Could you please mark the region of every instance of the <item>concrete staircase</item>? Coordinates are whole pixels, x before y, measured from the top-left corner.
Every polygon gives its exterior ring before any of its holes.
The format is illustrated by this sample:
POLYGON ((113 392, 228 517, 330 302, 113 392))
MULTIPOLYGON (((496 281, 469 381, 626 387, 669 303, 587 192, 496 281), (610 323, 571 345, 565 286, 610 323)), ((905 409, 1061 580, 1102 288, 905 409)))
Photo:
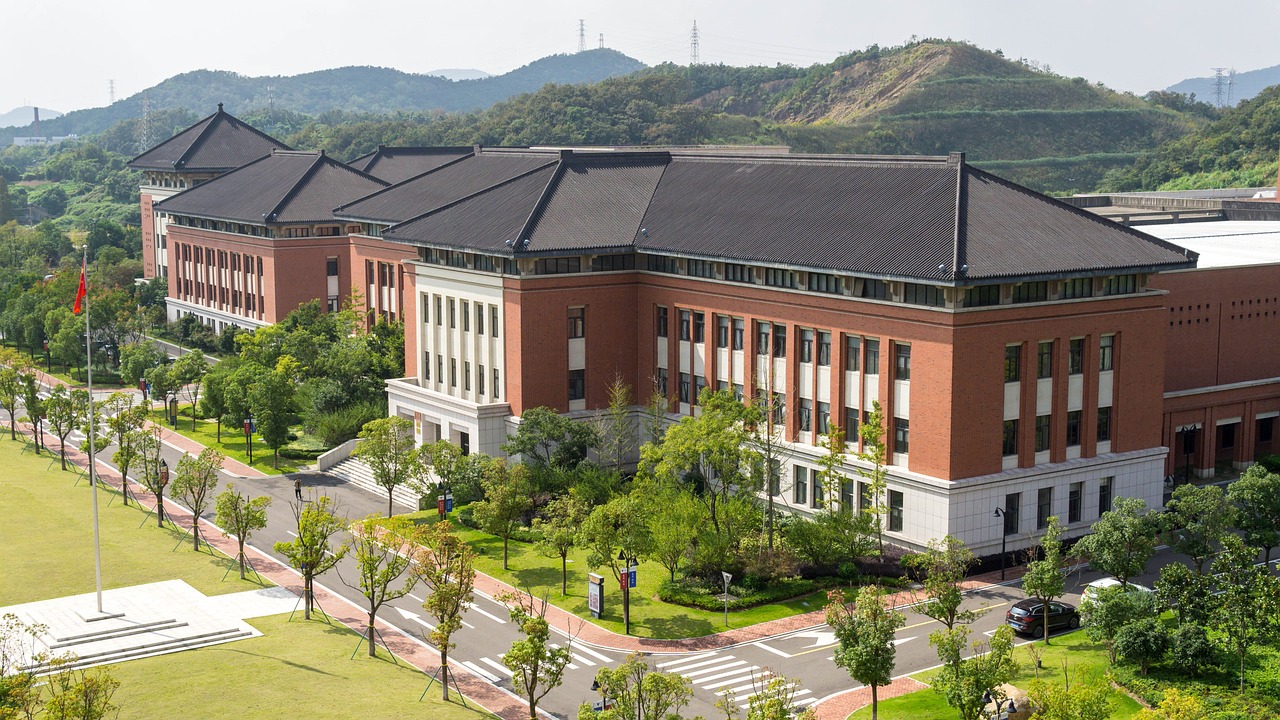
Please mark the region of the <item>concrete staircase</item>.
MULTIPOLYGON (((329 468, 325 472, 330 475, 346 482, 353 486, 374 494, 385 502, 387 494, 385 489, 375 482, 372 471, 362 461, 355 457, 350 457, 329 468)), ((419 494, 413 490, 403 485, 393 489, 392 498, 394 505, 400 506, 398 512, 417 511, 419 494)))
POLYGON ((140 623, 126 622, 122 619, 117 622, 105 621, 102 629, 69 637, 49 637, 44 639, 53 655, 74 658, 69 660, 39 663, 19 669, 39 674, 68 669, 79 669, 223 643, 254 636, 250 630, 234 626, 210 627, 200 622, 196 626, 171 619, 140 623))

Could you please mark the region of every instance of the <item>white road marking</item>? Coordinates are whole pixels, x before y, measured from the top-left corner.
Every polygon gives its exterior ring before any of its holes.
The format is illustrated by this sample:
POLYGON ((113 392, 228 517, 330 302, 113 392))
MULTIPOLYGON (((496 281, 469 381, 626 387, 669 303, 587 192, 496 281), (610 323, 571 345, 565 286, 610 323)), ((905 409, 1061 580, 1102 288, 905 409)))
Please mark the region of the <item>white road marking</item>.
POLYGON ((730 662, 719 664, 713 667, 691 672, 677 671, 679 674, 691 679, 697 676, 717 672, 731 668, 746 665, 747 661, 738 660, 730 662))
POLYGON ((585 653, 605 663, 611 662, 610 658, 587 647, 582 645, 576 646, 576 650, 580 652, 585 653))
POLYGON ((787 659, 792 658, 793 655, 769 646, 762 641, 753 644, 754 646, 787 659))
POLYGON ((690 657, 678 659, 656 664, 655 667, 660 670, 669 667, 686 663, 707 659, 718 655, 718 653, 713 652, 705 654, 690 657))
MULTIPOLYGON (((744 678, 741 674, 742 670, 727 673, 719 677, 724 677, 737 676, 727 680, 723 680, 719 682, 711 684, 704 684, 700 686, 705 689, 711 690, 728 685, 741 682, 744 678)), ((745 669, 749 677, 751 672, 760 669, 757 665, 745 669)), ((706 680, 717 679, 715 678, 707 678, 706 680)))
POLYGON ((467 668, 480 677, 485 679, 494 684, 499 682, 500 678, 494 675, 474 664, 468 661, 461 661, 462 665, 467 668))
POLYGON ((506 624, 507 621, 500 618, 499 617, 480 608, 475 603, 471 603, 467 605, 468 609, 479 613, 491 619, 500 624, 506 624))
POLYGON ((411 593, 407 593, 407 596, 415 600, 420 603, 425 603, 424 599, 415 595, 411 593))
POLYGON ((513 677, 513 672, 505 666, 486 657, 480 659, 480 661, 496 669, 509 677, 513 677))

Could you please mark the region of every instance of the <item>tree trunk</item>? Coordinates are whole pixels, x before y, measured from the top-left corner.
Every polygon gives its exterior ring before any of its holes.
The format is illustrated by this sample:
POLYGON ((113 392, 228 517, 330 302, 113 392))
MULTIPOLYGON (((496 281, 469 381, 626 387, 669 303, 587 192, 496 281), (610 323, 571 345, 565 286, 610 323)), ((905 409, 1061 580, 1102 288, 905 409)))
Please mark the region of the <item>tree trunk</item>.
POLYGON ((393 516, 393 487, 388 487, 388 510, 387 517, 389 518, 393 516))
POLYGON ((163 486, 156 493, 156 506, 158 523, 158 527, 163 528, 165 516, 163 504, 163 486))
POLYGON ((303 603, 304 607, 304 620, 310 620, 311 616, 311 581, 310 576, 303 576, 304 584, 303 593, 304 599, 303 603))
POLYGON ((503 548, 503 569, 508 571, 508 555, 509 535, 504 535, 503 539, 504 543, 503 548))
POLYGON ((440 675, 442 683, 442 699, 447 702, 449 699, 449 677, 448 654, 447 643, 440 647, 441 658, 440 675))
POLYGON ((221 443, 220 433, 221 429, 221 417, 219 416, 217 420, 216 427, 216 438, 218 443, 221 443))
POLYGON ((878 720, 878 686, 875 684, 871 684, 872 704, 871 703, 872 711, 871 718, 874 720, 878 720))
POLYGON ((193 516, 192 520, 193 524, 192 530, 194 551, 199 552, 200 542, 200 532, 198 524, 199 516, 198 514, 193 512, 193 516))
POLYGON ((278 452, 278 448, 273 448, 273 465, 274 469, 279 470, 278 462, 278 458, 279 456, 278 452))
POLYGON ((1043 639, 1046 646, 1050 645, 1049 607, 1048 602, 1044 602, 1043 611, 1044 622, 1043 623, 1043 639))
POLYGON ((16 440, 16 404, 14 410, 10 411, 11 419, 11 441, 16 440))
POLYGON ((1245 662, 1247 653, 1247 649, 1240 652, 1239 673, 1239 689, 1242 694, 1245 689, 1245 662))
POLYGON ((240 578, 242 580, 246 580, 245 569, 245 564, 244 543, 241 534, 237 533, 238 537, 242 538, 238 541, 238 558, 240 578))
POLYGON ((65 442, 65 436, 60 443, 60 454, 61 470, 65 472, 66 470, 65 442))
POLYGON ((126 462, 120 465, 121 478, 122 482, 121 487, 123 504, 127 507, 129 504, 128 481, 128 470, 129 466, 126 462))
POLYGON ((562 564, 562 596, 567 595, 567 554, 561 554, 562 564))
POLYGON ((368 645, 368 654, 370 658, 376 658, 375 631, 375 622, 376 618, 375 614, 372 610, 368 615, 367 635, 368 645))

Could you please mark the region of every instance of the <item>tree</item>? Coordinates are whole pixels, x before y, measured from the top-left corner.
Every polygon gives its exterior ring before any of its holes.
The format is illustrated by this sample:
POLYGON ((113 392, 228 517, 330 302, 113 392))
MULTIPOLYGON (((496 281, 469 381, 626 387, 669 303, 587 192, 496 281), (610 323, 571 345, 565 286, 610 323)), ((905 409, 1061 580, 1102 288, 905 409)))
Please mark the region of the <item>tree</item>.
POLYGON ((632 416, 632 399, 631 388, 618 372, 608 389, 609 404, 605 410, 593 416, 591 423, 599 440, 597 455, 601 466, 616 468, 626 464, 637 447, 636 438, 636 424, 632 416))
POLYGON ((516 432, 510 436, 502 448, 508 455, 521 455, 528 463, 541 468, 553 467, 561 469, 571 469, 587 458, 589 451, 600 446, 601 438, 595 429, 590 424, 571 419, 545 407, 535 407, 524 412, 516 432))
POLYGON ((145 378, 149 386, 151 401, 159 400, 167 407, 168 400, 172 396, 176 397, 179 387, 175 373, 173 373, 170 365, 160 364, 151 368, 145 372, 145 378))
POLYGON ((670 405, 670 399, 660 390, 655 383, 648 399, 642 408, 641 427, 645 444, 654 445, 661 445, 667 426, 667 415, 670 405))
POLYGON ((487 533, 503 538, 503 569, 508 569, 509 539, 519 527, 523 514, 530 509, 529 484, 528 470, 523 464, 510 467, 501 459, 490 464, 483 480, 486 499, 472 504, 474 518, 487 533))
POLYGON ((643 511, 643 504, 634 494, 614 497, 607 503, 593 509, 581 526, 580 543, 588 552, 587 563, 592 570, 606 565, 623 589, 624 619, 624 632, 629 634, 629 585, 621 582, 624 572, 629 572, 629 565, 632 560, 639 561, 651 552, 653 542, 643 511))
MULTIPOLYGON (((749 413, 744 419, 749 429, 749 442, 755 454, 753 460, 761 478, 754 483, 765 490, 765 514, 766 546, 771 551, 774 547, 776 520, 775 498, 782 492, 784 443, 785 439, 779 431, 777 420, 785 410, 783 396, 771 391, 774 379, 773 364, 769 362, 767 374, 767 388, 758 384, 753 395, 749 413)), ((830 434, 824 437, 827 454, 819 458, 824 474, 821 482, 829 482, 837 473, 836 469, 843 460, 843 433, 837 447, 830 434)))
POLYGON ((297 523, 297 535, 293 540, 286 542, 277 542, 274 546, 275 551, 285 556, 290 565, 299 571, 303 580, 303 594, 304 618, 309 620, 314 604, 314 578, 334 567, 346 553, 346 547, 332 548, 331 539, 345 528, 346 523, 335 514, 333 500, 324 495, 314 501, 294 506, 297 523))
POLYGON ((66 471, 66 438, 76 426, 77 416, 75 404, 69 394, 66 387, 61 385, 54 385, 44 403, 48 421, 51 429, 59 441, 59 454, 62 470, 66 471))
POLYGON ((610 720, 614 719, 665 720, 678 716, 679 711, 692 699, 691 680, 676 673, 669 673, 651 669, 641 653, 634 653, 616 668, 603 667, 596 672, 595 681, 600 695, 612 702, 612 710, 601 712, 595 711, 585 704, 579 709, 578 720, 610 720))
POLYGON ((215 419, 217 441, 221 443, 221 429, 227 408, 227 385, 239 364, 232 361, 224 361, 212 367, 204 379, 204 393, 200 401, 201 414, 205 417, 215 419))
POLYGON ((153 342, 148 340, 140 343, 128 344, 122 347, 120 351, 120 373, 122 382, 131 386, 146 378, 148 371, 163 362, 166 356, 162 350, 153 342))
POLYGON ((1183 623, 1170 636, 1168 666, 1175 671, 1191 677, 1198 677, 1204 668, 1214 665, 1215 654, 1204 627, 1193 623, 1183 623))
MULTIPOLYGON (((447 440, 440 440, 420 449, 422 462, 430 465, 430 469, 443 485, 453 493, 456 504, 468 504, 483 497, 483 478, 493 458, 480 452, 463 455, 460 448, 447 440)), ((421 492, 431 492, 427 487, 418 487, 421 492)), ((430 476, 424 471, 421 479, 426 480, 430 476)))
POLYGON ((1049 620, 1049 603, 1061 597, 1065 592, 1065 580, 1061 544, 1061 524, 1056 516, 1049 516, 1046 530, 1041 542, 1043 557, 1027 564, 1027 568, 1023 578, 1022 586, 1025 593, 1042 604, 1044 620, 1041 630, 1045 644, 1050 644, 1049 620))
POLYGON ((222 528, 224 537, 231 535, 236 538, 238 546, 236 560, 239 566, 240 578, 245 580, 245 568, 248 561, 243 550, 253 532, 265 528, 267 524, 266 508, 271 504, 271 497, 261 496, 252 499, 236 490, 233 484, 228 483, 226 489, 215 498, 215 522, 222 528))
POLYGON ((1031 705, 1036 709, 1031 720, 1107 720, 1111 715, 1109 692, 1107 681, 1101 678, 1089 678, 1083 681, 1058 685, 1036 680, 1032 682, 1028 695, 1031 705))
POLYGON ((350 540, 342 546, 353 555, 358 575, 355 584, 339 577, 345 585, 361 593, 367 604, 367 641, 369 657, 376 657, 375 626, 377 613, 385 603, 405 597, 412 591, 416 582, 416 576, 410 575, 410 580, 394 590, 391 586, 406 574, 411 564, 410 550, 412 546, 409 539, 414 525, 405 518, 382 518, 372 515, 354 524, 350 530, 350 540))
POLYGON ((940 540, 931 540, 925 552, 911 555, 904 559, 904 565, 923 577, 922 584, 927 600, 915 607, 918 612, 939 622, 949 631, 959 624, 970 624, 985 614, 987 610, 960 610, 964 600, 962 583, 976 560, 973 554, 958 537, 948 535, 940 540))
POLYGON ((200 391, 206 376, 209 372, 209 365, 203 353, 199 351, 189 351, 181 356, 172 366, 171 370, 177 386, 184 390, 190 403, 192 416, 192 430, 196 430, 196 424, 199 407, 200 391))
POLYGON ((291 356, 285 355, 279 358, 273 370, 265 372, 249 390, 248 396, 262 442, 273 450, 273 467, 278 469, 279 449, 289 442, 289 431, 296 418, 295 401, 297 382, 302 367, 291 356))
POLYGON ((43 444, 43 421, 45 413, 44 401, 40 394, 41 389, 36 377, 32 372, 20 373, 19 377, 22 387, 22 399, 26 414, 25 421, 29 422, 32 426, 36 454, 39 455, 43 444))
POLYGON ((1162 688, 1163 698, 1157 708, 1145 708, 1138 713, 1136 720, 1202 720, 1208 716, 1208 707, 1193 693, 1183 691, 1174 686, 1162 688))
POLYGON ((1116 577, 1123 585, 1127 585, 1130 578, 1145 573, 1148 562, 1155 552, 1157 529, 1157 519, 1147 512, 1145 502, 1138 498, 1119 497, 1114 500, 1112 508, 1103 514, 1100 519, 1091 526, 1091 534, 1083 538, 1074 546, 1074 550, 1087 560, 1094 569, 1116 577))
POLYGON ((1236 535, 1228 534, 1222 539, 1223 550, 1211 564, 1211 570, 1216 577, 1218 590, 1210 619, 1210 627, 1218 631, 1215 638, 1226 651, 1234 653, 1239 658, 1239 688, 1244 692, 1245 678, 1244 670, 1249 651, 1255 645, 1272 638, 1276 635, 1276 621, 1280 613, 1280 581, 1265 568, 1255 565, 1256 549, 1246 545, 1236 535))
POLYGON ((129 501, 128 478, 130 469, 139 458, 138 448, 136 442, 145 425, 148 413, 144 406, 134 404, 134 396, 130 393, 116 392, 109 397, 106 404, 107 411, 104 423, 111 442, 117 447, 111 458, 121 473, 123 502, 127 506, 129 501))
POLYGON ((219 472, 223 466, 225 455, 215 448, 207 447, 197 457, 186 453, 178 462, 171 492, 185 501, 192 513, 192 533, 194 550, 198 552, 201 533, 199 522, 217 486, 219 472))
POLYGON ((142 470, 139 482, 155 496, 158 527, 162 527, 166 518, 164 507, 164 493, 168 480, 161 470, 163 443, 161 438, 163 430, 155 425, 138 432, 135 443, 142 470))
MULTIPOLYGON (((782 675, 753 677, 753 692, 748 698, 744 720, 816 720, 816 714, 811 707, 797 714, 794 701, 797 686, 795 681, 782 675)), ((732 698, 733 694, 731 689, 724 697, 732 698)))
POLYGON ((689 554, 690 548, 706 516, 702 508, 686 489, 666 487, 647 490, 643 495, 648 501, 645 513, 652 541, 652 556, 669 571, 670 580, 675 581, 676 570, 689 554))
POLYGON ((374 420, 365 424, 359 434, 360 440, 353 453, 369 466, 375 482, 387 491, 388 517, 393 515, 393 494, 396 487, 416 482, 425 470, 415 443, 413 421, 399 417, 388 417, 374 420))
POLYGON ((871 500, 865 511, 871 515, 873 528, 875 532, 880 554, 884 552, 883 532, 884 528, 883 519, 888 510, 885 498, 887 487, 886 454, 884 414, 878 401, 873 401, 873 410, 865 422, 860 424, 858 431, 864 449, 857 455, 860 460, 871 465, 870 469, 859 467, 856 472, 866 481, 868 494, 871 500))
POLYGON ((1182 484, 1174 490, 1171 500, 1167 503, 1165 540, 1173 550, 1191 558, 1198 574, 1203 574, 1204 565, 1217 551, 1221 538, 1228 530, 1232 517, 1232 508, 1225 502, 1223 489, 1215 485, 1198 486, 1193 484, 1182 484))
POLYGON ((1000 688, 1011 680, 1016 667, 1013 656, 1014 636, 1011 628, 1004 624, 995 631, 988 643, 973 643, 970 658, 964 659, 963 654, 970 629, 966 626, 935 631, 930 639, 937 647, 945 668, 935 676, 932 685, 960 715, 962 720, 977 720, 982 717, 989 698, 1004 699, 1004 694, 1000 688))
MULTIPOLYGON (((1255 464, 1248 469, 1239 480, 1228 485, 1227 498, 1234 510, 1234 526, 1241 530, 1246 544, 1263 549, 1265 561, 1269 566, 1272 549, 1280 545, 1280 474, 1270 472, 1260 464, 1255 464)), ((4 400, 4 394, 0 390, 0 401, 4 400)))
POLYGON ((449 680, 448 653, 455 645, 451 640, 452 634, 462 627, 462 617, 472 602, 475 575, 474 564, 474 551, 454 534, 451 525, 446 519, 420 531, 415 537, 417 548, 414 552, 415 563, 411 565, 411 571, 416 579, 426 587, 429 592, 422 606, 436 619, 436 625, 430 634, 430 641, 440 650, 443 696, 444 701, 449 699, 449 680))
POLYGON ((1116 653, 1127 661, 1137 663, 1140 668, 1140 673, 1145 676, 1148 671, 1150 664, 1163 658, 1169 646, 1169 635, 1162 622, 1156 617, 1145 617, 1126 624, 1116 634, 1114 644, 1116 653))
POLYGON ((1103 642, 1107 647, 1110 664, 1115 664, 1117 652, 1115 641, 1117 634, 1128 624, 1137 620, 1159 616, 1155 600, 1150 593, 1127 591, 1123 586, 1113 586, 1102 589, 1093 600, 1082 605, 1080 609, 1087 636, 1095 642, 1103 642))
POLYGON ((539 537, 538 546, 544 555, 560 558, 562 567, 562 595, 567 595, 567 556, 577 544, 578 529, 588 513, 588 507, 573 494, 569 493, 550 502, 544 510, 545 519, 534 521, 539 537))
POLYGON ((548 603, 536 599, 529 593, 506 593, 498 598, 508 606, 512 622, 517 626, 523 636, 515 641, 502 659, 503 664, 513 672, 512 685, 527 701, 529 708, 529 720, 538 720, 537 705, 546 694, 562 683, 565 670, 572 660, 571 650, 573 638, 568 638, 564 647, 553 647, 550 643, 550 624, 544 619, 548 603))
POLYGON ((891 682, 896 655, 896 647, 893 642, 896 631, 905 624, 905 616, 889 607, 876 586, 867 586, 860 591, 851 608, 847 606, 842 592, 838 589, 828 593, 829 603, 826 609, 826 621, 833 629, 838 644, 834 656, 835 663, 846 670, 853 679, 871 687, 872 703, 872 720, 878 718, 878 688, 891 682))
POLYGON ((22 394, 22 389, 18 370, 14 367, 5 364, 0 370, 0 405, 8 414, 10 419, 11 441, 16 439, 17 408, 22 394))
POLYGON ((120 683, 111 676, 109 668, 100 667, 86 670, 64 669, 56 673, 49 684, 49 696, 44 706, 44 717, 50 720, 102 720, 108 717, 114 717, 119 708, 111 701, 120 683))
POLYGON ((1159 577, 1154 584, 1155 597, 1166 607, 1171 608, 1175 611, 1179 624, 1190 622, 1204 622, 1211 610, 1211 600, 1212 580, 1181 563, 1173 562, 1161 568, 1159 577))

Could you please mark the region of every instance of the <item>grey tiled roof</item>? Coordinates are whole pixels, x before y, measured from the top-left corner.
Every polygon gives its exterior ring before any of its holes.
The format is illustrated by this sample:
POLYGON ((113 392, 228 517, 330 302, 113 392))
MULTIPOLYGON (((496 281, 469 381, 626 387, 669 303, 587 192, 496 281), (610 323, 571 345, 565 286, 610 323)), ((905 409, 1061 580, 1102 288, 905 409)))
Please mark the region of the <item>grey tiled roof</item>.
POLYGON ((162 201, 156 208, 172 214, 189 215, 258 224, 275 224, 332 221, 335 206, 385 187, 387 183, 356 170, 321 153, 278 151, 265 157, 162 201))
POLYGON ((384 223, 402 222, 525 173, 536 168, 554 163, 559 154, 553 151, 506 151, 483 150, 424 173, 374 194, 338 208, 334 212, 340 217, 384 223))
POLYGON ((377 150, 348 162, 352 167, 391 183, 399 183, 472 154, 473 148, 468 146, 460 147, 393 147, 379 146, 377 150))
POLYGON ((220 102, 217 111, 188 128, 131 160, 128 166, 140 170, 223 172, 236 168, 269 154, 274 150, 289 150, 288 146, 244 123, 224 111, 220 102))

